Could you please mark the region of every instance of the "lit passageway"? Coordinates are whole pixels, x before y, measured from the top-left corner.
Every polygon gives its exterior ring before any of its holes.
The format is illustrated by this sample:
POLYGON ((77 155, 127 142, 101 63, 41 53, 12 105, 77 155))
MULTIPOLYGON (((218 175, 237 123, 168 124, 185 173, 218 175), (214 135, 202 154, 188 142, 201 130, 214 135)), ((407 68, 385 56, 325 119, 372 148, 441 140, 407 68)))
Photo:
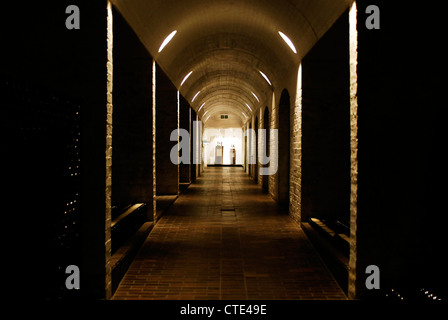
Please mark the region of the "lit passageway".
POLYGON ((346 299, 344 294, 299 226, 267 195, 263 193, 244 172, 241 168, 218 168, 206 168, 203 175, 183 193, 156 225, 120 284, 113 299, 214 299, 346 299))
POLYGON ((2 178, 5 189, 2 226, 9 232, 4 241, 9 295, 22 297, 25 287, 28 296, 45 300, 100 299, 254 299, 447 300, 446 243, 445 231, 447 166, 445 114, 447 61, 444 40, 445 11, 435 5, 403 5, 395 1, 373 0, 171 0, 81 0, 48 4, 7 1, 2 11, 2 58, 0 62, 1 120, 6 134, 2 152, 5 163, 2 178))

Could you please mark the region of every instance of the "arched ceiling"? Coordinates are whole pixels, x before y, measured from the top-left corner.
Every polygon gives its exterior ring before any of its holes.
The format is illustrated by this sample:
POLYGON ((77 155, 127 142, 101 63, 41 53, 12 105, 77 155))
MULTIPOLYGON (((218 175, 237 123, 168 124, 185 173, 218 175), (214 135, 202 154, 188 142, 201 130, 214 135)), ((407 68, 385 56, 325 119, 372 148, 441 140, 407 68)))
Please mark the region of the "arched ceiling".
POLYGON ((241 127, 261 105, 266 105, 275 87, 283 84, 297 68, 301 60, 317 41, 349 6, 354 1, 344 0, 112 0, 112 2, 136 33, 147 49, 181 93, 198 113, 207 126, 222 127, 241 127), (293 52, 280 36, 279 31, 288 36, 297 50, 297 54, 293 52), (162 43, 173 31, 177 31, 171 41, 159 52, 162 43), (220 120, 220 113, 230 114, 228 120, 220 120), (268 77, 271 85, 265 80, 260 71, 268 77), (190 75, 181 86, 182 82, 189 73, 190 75))

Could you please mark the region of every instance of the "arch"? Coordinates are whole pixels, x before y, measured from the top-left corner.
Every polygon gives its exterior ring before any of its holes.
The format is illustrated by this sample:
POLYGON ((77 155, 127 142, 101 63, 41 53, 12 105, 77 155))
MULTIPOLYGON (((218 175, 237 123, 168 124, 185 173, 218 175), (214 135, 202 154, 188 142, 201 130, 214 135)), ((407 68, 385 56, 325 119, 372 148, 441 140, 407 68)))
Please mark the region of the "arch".
MULTIPOLYGON (((261 152, 265 152, 267 157, 271 156, 270 155, 270 124, 269 109, 266 105, 263 116, 263 129, 265 129, 266 139, 261 141, 267 145, 263 146, 264 150, 261 152)), ((269 175, 263 175, 262 178, 262 186, 263 192, 268 193, 269 191, 269 175)), ((267 167, 271 164, 267 164, 263 165, 263 167, 267 167)))
MULTIPOLYGON (((218 107, 223 104, 241 114, 246 102, 255 109, 259 107, 251 104, 251 92, 255 92, 262 101, 268 98, 272 89, 282 83, 287 83, 292 66, 297 66, 319 39, 326 33, 333 23, 348 7, 347 1, 339 0, 322 0, 309 2, 281 0, 273 6, 272 1, 243 1, 231 2, 223 0, 209 1, 203 0, 173 3, 169 1, 157 0, 111 0, 114 5, 132 28, 147 50, 181 93, 189 102, 201 90, 201 96, 196 99, 192 107, 196 110, 206 101, 216 101, 218 107), (243 90, 242 103, 230 104, 226 103, 226 95, 239 96, 243 90), (279 34, 280 31, 288 36, 298 52, 293 52, 279 34), (160 45, 176 30, 174 38, 160 51, 160 45), (271 85, 261 76, 260 71, 267 76, 271 85), (331 9, 321 10, 331 4, 331 9), (191 75, 185 83, 186 75, 191 75), (257 18, 247 20, 248 16, 257 18)), ((214 109, 213 105, 205 104, 203 111, 214 109)), ((241 118, 241 126, 246 122, 241 118)))
POLYGON ((284 89, 282 92, 279 104, 279 111, 278 154, 278 204, 284 206, 289 206, 290 172, 290 145, 291 127, 290 123, 291 115, 291 109, 290 96, 288 90, 284 89))

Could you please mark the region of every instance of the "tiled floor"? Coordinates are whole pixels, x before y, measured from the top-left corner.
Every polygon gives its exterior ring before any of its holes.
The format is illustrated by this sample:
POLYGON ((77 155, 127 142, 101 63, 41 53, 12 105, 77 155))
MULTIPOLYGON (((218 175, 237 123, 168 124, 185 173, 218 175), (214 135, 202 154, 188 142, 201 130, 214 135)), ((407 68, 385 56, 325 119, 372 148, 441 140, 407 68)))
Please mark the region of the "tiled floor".
POLYGON ((345 295, 321 260, 304 233, 291 218, 280 210, 272 199, 261 191, 240 168, 207 168, 205 174, 187 189, 160 220, 154 228, 113 296, 114 300, 133 299, 231 300, 248 299, 256 300, 291 299, 346 299, 345 295))

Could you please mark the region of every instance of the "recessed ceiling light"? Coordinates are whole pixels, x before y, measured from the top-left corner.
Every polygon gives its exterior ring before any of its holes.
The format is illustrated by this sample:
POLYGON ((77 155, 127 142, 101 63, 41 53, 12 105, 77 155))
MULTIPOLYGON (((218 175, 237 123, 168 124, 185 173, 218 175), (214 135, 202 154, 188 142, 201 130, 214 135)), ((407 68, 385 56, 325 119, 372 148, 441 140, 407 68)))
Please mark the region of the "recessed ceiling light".
POLYGON ((261 71, 259 71, 260 73, 263 77, 269 84, 269 85, 273 86, 272 85, 268 77, 261 71))
POLYGON ((201 91, 198 91, 194 97, 193 96, 192 103, 194 101, 201 91))
POLYGON ((259 98, 257 96, 253 91, 252 94, 256 99, 259 103, 260 102, 259 98))
POLYGON ((280 31, 278 31, 279 34, 291 49, 296 55, 297 53, 296 49, 293 43, 285 34, 280 31))
POLYGON ((246 105, 250 110, 252 113, 252 110, 250 106, 246 103, 246 105))
POLYGON ((185 76, 180 85, 181 86, 182 86, 192 73, 194 71, 189 72, 186 76, 185 76))
POLYGON ((160 53, 169 42, 170 42, 177 32, 177 30, 174 31, 167 36, 161 45, 158 52, 160 53))
POLYGON ((205 101, 200 107, 197 112, 198 112, 202 109, 205 104, 205 101))

